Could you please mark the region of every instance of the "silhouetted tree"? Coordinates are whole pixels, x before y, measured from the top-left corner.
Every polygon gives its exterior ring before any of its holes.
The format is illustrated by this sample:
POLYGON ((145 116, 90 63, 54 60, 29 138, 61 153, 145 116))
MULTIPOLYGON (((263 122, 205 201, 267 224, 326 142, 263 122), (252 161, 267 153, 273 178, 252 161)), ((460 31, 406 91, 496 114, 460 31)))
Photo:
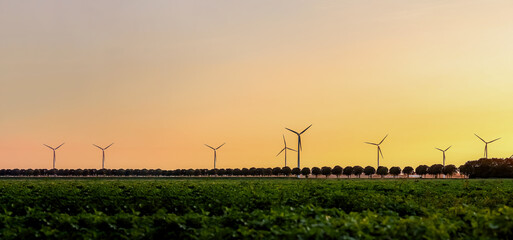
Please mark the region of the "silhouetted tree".
POLYGON ((301 174, 307 178, 308 178, 308 177, 311 172, 309 168, 308 167, 304 167, 301 171, 301 174))
POLYGON ((291 172, 291 169, 290 168, 286 166, 287 167, 283 167, 281 170, 281 173, 286 176, 290 176, 291 172))
POLYGON ((409 175, 413 174, 414 169, 410 166, 405 167, 403 170, 402 169, 403 174, 407 176, 408 179, 409 177, 409 175))
POLYGON ((281 169, 280 167, 276 167, 272 169, 272 173, 273 175, 278 176, 281 174, 281 169))
POLYGON ((208 169, 208 174, 209 176, 213 176, 217 175, 217 169, 210 169, 209 171, 208 169))
POLYGON ((365 167, 363 171, 365 175, 366 175, 370 178, 372 178, 372 175, 376 173, 376 172, 375 168, 371 166, 366 166, 368 167, 365 167))
POLYGON ((317 179, 318 175, 322 174, 321 173, 321 169, 317 167, 313 167, 312 170, 312 175, 314 175, 317 179))
POLYGON ((439 174, 442 174, 443 169, 443 165, 441 164, 434 164, 428 168, 428 174, 430 174, 434 176, 436 177, 434 178, 438 178, 439 174))
POLYGON ((244 167, 241 171, 241 174, 244 176, 248 176, 249 174, 249 169, 245 168, 244 167))
POLYGON ((225 171, 225 175, 230 176, 234 175, 233 174, 233 169, 229 168, 228 167, 225 171))
POLYGON ((377 174, 381 176, 382 178, 386 175, 388 174, 388 168, 383 166, 379 166, 377 170, 377 174))
POLYGON ((466 177, 470 177, 471 173, 472 175, 473 169, 473 168, 469 162, 468 162, 463 165, 461 165, 458 169, 461 175, 465 176, 466 177))
POLYGON ((337 176, 338 179, 339 177, 342 173, 343 171, 342 167, 341 167, 338 165, 336 165, 332 170, 332 174, 337 176))
POLYGON ((419 165, 415 170, 415 172, 416 174, 421 176, 421 178, 425 176, 427 173, 428 175, 428 168, 430 168, 426 165, 419 165))
POLYGON ((300 175, 301 173, 300 169, 296 167, 297 168, 293 168, 291 172, 293 176, 294 175, 300 175))
POLYGON ((449 165, 445 165, 447 166, 443 167, 443 171, 442 169, 443 174, 448 176, 451 177, 456 173, 457 169, 455 165, 451 164, 449 165))
POLYGON ((254 176, 258 175, 257 174, 256 168, 254 167, 253 167, 249 169, 249 175, 254 176))
POLYGON ((364 171, 363 167, 356 165, 358 166, 354 166, 353 168, 353 172, 352 174, 359 177, 357 178, 360 178, 360 176, 363 172, 364 171))
POLYGON ((347 178, 351 177, 349 176, 352 175, 353 171, 353 167, 349 166, 346 166, 343 170, 343 174, 347 176, 347 178))
POLYGON ((399 167, 391 167, 390 170, 390 174, 394 176, 395 179, 399 174, 400 176, 401 170, 401 168, 399 167))
POLYGON ((242 173, 241 169, 237 168, 236 167, 233 171, 233 175, 236 176, 241 176, 242 174, 242 173))
POLYGON ((272 171, 274 169, 270 168, 266 168, 265 170, 264 168, 264 175, 269 176, 271 176, 273 174, 272 171))
POLYGON ((331 167, 329 167, 325 166, 321 168, 321 173, 326 176, 327 179, 331 174, 331 170, 332 171, 331 167))

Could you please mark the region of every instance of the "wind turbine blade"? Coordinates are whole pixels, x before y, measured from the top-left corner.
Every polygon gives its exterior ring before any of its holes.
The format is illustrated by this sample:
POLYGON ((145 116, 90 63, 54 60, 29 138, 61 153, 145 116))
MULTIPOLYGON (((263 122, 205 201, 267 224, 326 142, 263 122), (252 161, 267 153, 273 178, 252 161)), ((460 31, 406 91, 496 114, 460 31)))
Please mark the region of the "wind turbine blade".
POLYGON ((450 149, 452 146, 449 146, 448 148, 444 150, 444 152, 450 149))
POLYGON ((275 156, 279 156, 286 148, 284 148, 275 156))
POLYGON ((111 143, 111 144, 104 148, 104 150, 105 150, 114 144, 115 143, 111 143))
POLYGON ((291 148, 289 148, 287 147, 286 149, 296 152, 297 152, 297 151, 291 148))
POLYGON ((224 142, 223 144, 216 148, 215 150, 219 149, 220 148, 224 145, 226 144, 224 142))
POLYGON ((302 149, 302 144, 300 135, 298 135, 298 151, 301 151, 302 149))
POLYGON ((309 126, 300 133, 301 134, 308 130, 313 124, 312 124, 309 126))
POLYGON ((295 131, 288 128, 285 128, 288 130, 298 135, 300 134, 295 131))
POLYGON ((284 136, 283 134, 284 145, 286 148, 286 141, 284 136))
POLYGON ((378 150, 382 158, 384 159, 384 157, 381 149, 378 145, 378 150))
POLYGON ((42 144, 45 146, 53 150, 55 150, 55 149, 49 146, 50 145, 42 144))
POLYGON ((206 144, 205 143, 206 146, 214 150, 216 150, 216 149, 206 144))
POLYGON ((59 149, 63 144, 64 146, 64 143, 62 143, 62 144, 55 148, 55 150, 59 149))
POLYGON ((491 143, 500 139, 502 138, 498 138, 496 139, 495 139, 487 143, 491 143))
POLYGON ((474 135, 476 136, 481 140, 486 143, 486 141, 476 134, 474 135))
POLYGON ((439 148, 434 148, 436 149, 443 152, 445 150, 443 150, 439 148))
POLYGON ((366 142, 363 143, 374 145, 379 145, 375 143, 366 142))
POLYGON ((379 145, 388 137, 388 133, 381 141, 378 145, 379 145))
POLYGON ((105 150, 97 145, 94 144, 92 145, 102 150, 105 150))

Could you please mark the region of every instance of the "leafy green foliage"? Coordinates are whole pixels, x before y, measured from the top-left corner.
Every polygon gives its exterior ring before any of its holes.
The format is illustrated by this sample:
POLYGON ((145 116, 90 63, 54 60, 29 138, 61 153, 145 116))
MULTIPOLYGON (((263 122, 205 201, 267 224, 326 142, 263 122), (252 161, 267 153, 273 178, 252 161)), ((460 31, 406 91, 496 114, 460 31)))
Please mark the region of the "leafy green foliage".
POLYGON ((224 179, 197 179, 29 179, 0 179, 0 239, 30 239, 39 238, 62 239, 152 239, 317 239, 321 238, 354 239, 513 239, 513 180, 392 180, 348 180, 344 181, 296 179, 224 179))

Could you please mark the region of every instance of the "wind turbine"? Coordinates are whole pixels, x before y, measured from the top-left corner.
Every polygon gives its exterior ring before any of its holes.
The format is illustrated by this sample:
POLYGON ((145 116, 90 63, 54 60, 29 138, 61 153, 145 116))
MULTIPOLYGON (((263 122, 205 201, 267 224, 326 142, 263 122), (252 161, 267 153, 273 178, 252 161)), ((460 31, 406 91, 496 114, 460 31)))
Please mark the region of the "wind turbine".
POLYGON ((435 148, 438 150, 443 152, 443 165, 445 168, 445 158, 446 160, 445 152, 451 148, 452 146, 448 147, 447 149, 443 150, 439 148, 435 148))
POLYGON ((387 138, 388 134, 380 141, 380 142, 376 144, 377 143, 365 142, 365 143, 377 146, 377 163, 378 169, 380 165, 379 164, 380 154, 382 158, 384 158, 380 147, 380 143, 381 145, 386 138, 387 138))
POLYGON ((301 169, 300 166, 300 153, 302 149, 301 140, 301 134, 302 134, 309 129, 312 125, 312 124, 305 129, 299 133, 295 131, 288 128, 285 128, 288 130, 294 133, 298 136, 298 147, 297 151, 298 159, 298 168, 301 169))
POLYGON ((43 145, 53 150, 53 169, 55 169, 56 155, 55 151, 61 147, 64 143, 62 143, 62 144, 55 148, 52 147, 48 145, 44 144, 43 145))
POLYGON ((487 142, 479 136, 476 134, 474 135, 477 137, 485 143, 484 156, 486 158, 487 158, 487 154, 488 154, 487 150, 487 146, 490 142, 491 143, 496 141, 502 138, 498 138, 491 141, 487 142))
POLYGON ((104 169, 105 153, 103 152, 115 143, 113 143, 104 148, 102 148, 97 145, 94 144, 92 145, 102 150, 102 169, 104 169))
POLYGON ((213 150, 214 150, 214 169, 216 169, 216 151, 224 145, 226 144, 224 142, 223 144, 219 146, 216 148, 210 146, 206 144, 205 145, 213 150))
POLYGON ((284 135, 283 136, 284 144, 284 148, 275 156, 279 156, 282 152, 284 152, 285 160, 285 166, 287 166, 287 150, 292 150, 290 151, 298 152, 295 150, 287 147, 286 141, 284 135))

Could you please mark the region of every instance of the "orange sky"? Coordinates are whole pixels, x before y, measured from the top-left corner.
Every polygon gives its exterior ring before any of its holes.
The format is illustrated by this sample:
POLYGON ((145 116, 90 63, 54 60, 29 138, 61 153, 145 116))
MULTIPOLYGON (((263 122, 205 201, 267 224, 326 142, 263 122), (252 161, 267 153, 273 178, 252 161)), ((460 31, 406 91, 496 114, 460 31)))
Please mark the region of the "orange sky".
MULTIPOLYGON (((92 146, 115 143, 106 153, 106 168, 213 168, 213 152, 202 144, 217 145, 227 142, 218 152, 218 168, 267 167, 283 166, 283 157, 274 157, 282 147, 282 133, 287 139, 290 147, 296 148, 296 137, 283 128, 301 129, 314 124, 303 136, 302 166, 376 165, 376 149, 363 141, 375 142, 390 134, 382 146, 385 158, 380 162, 387 167, 441 163, 442 154, 433 148, 454 145, 447 153, 447 164, 459 164, 482 157, 484 145, 472 134, 477 133, 487 140, 503 137, 489 146, 489 157, 508 157, 513 154, 513 106, 510 95, 513 83, 513 1, 237 1, 81 1, 14 1, 0 1, 0 168, 51 168, 51 151, 42 145, 66 143, 57 153, 57 168, 100 168, 102 151, 92 146)), ((289 155, 289 166, 295 166, 295 153, 289 155)))

